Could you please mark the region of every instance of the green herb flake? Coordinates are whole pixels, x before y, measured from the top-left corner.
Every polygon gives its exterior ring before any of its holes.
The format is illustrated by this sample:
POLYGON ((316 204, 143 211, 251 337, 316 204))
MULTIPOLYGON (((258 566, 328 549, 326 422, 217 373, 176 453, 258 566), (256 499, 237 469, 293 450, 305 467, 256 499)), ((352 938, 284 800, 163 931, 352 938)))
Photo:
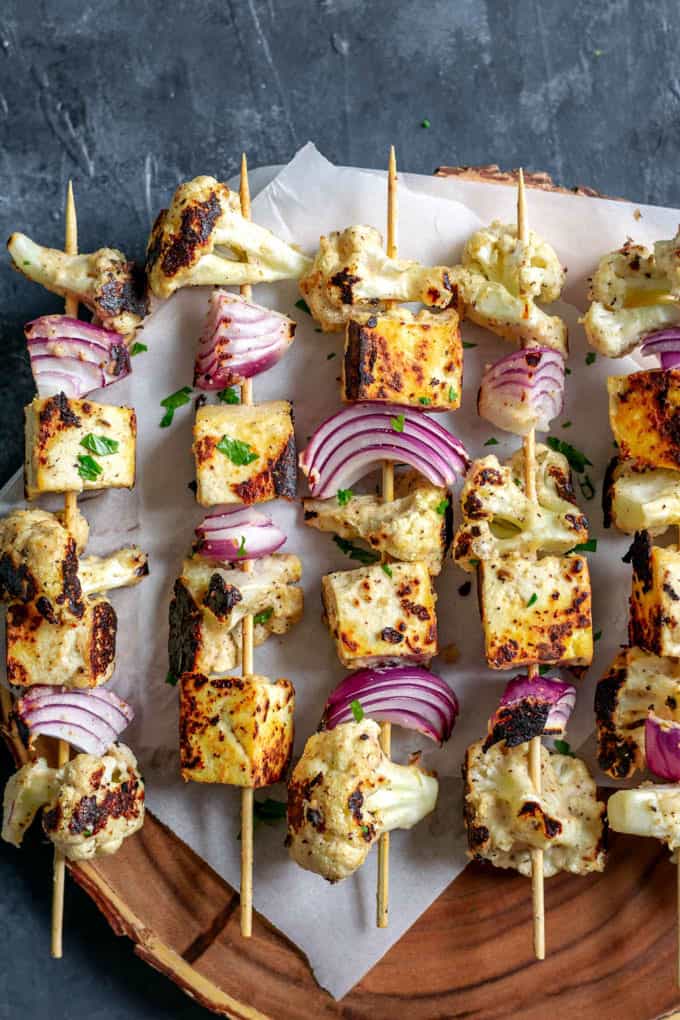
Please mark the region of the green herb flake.
POLYGON ((429 119, 425 118, 421 121, 421 127, 425 129, 429 129, 431 127, 431 123, 429 119))
POLYGON ((592 481, 588 475, 584 475, 583 479, 579 479, 579 485, 581 492, 585 499, 589 501, 593 499, 596 491, 592 481))
POLYGON ((476 348, 478 345, 475 343, 464 341, 463 340, 462 345, 464 349, 469 349, 476 348))
POLYGON ((490 437, 483 445, 486 447, 498 445, 498 440, 494 437, 490 437))
POLYGON ((568 742, 557 738, 554 742, 554 747, 556 751, 560 754, 575 758, 576 756, 573 751, 572 751, 568 742))
POLYGON ((228 387, 217 392, 217 397, 220 402, 231 405, 239 405, 241 402, 240 393, 233 387, 228 387))
POLYGON ((363 719, 365 714, 362 705, 356 698, 350 702, 350 707, 354 718, 357 723, 361 722, 363 719))
POLYGON ((590 366, 595 363, 597 356, 596 352, 592 351, 586 354, 585 361, 586 365, 590 366))
POLYGON ((570 375, 572 374, 572 370, 567 366, 565 366, 565 373, 566 375, 570 375))
POLYGON ((530 598, 526 604, 526 608, 530 608, 531 607, 537 602, 538 598, 537 593, 533 593, 530 598))
POLYGON ((85 454, 81 454, 77 456, 78 464, 78 473, 80 477, 87 481, 96 481, 103 470, 101 466, 92 456, 85 454))
POLYGON ((231 462, 237 466, 245 466, 259 459, 259 455, 252 449, 248 443, 224 435, 216 445, 216 448, 228 458, 231 462))
MULTIPOLYGON (((267 797, 265 800, 253 800, 253 829, 262 824, 273 825, 285 820, 287 813, 287 804, 286 802, 267 797)), ((237 840, 241 841, 241 830, 237 834, 237 840)))
POLYGON ((371 550, 360 547, 338 535, 334 535, 333 540, 340 550, 349 557, 365 565, 370 565, 376 563, 380 558, 380 554, 371 550))
POLYGON ((90 433, 84 436, 80 443, 81 446, 100 456, 110 455, 116 453, 119 447, 119 441, 100 435, 95 435, 90 433))
POLYGON ((453 386, 449 386, 448 397, 449 402, 454 402, 458 399, 458 394, 456 390, 453 386))
POLYGON ((160 423, 160 427, 166 428, 172 424, 175 410, 184 405, 189 404, 192 391, 190 386, 186 386, 160 401, 160 405, 167 410, 160 423))
POLYGON ((403 433, 404 429, 405 418, 404 414, 399 414, 398 416, 390 418, 390 424, 393 430, 399 433, 403 433))
POLYGON ((603 631, 599 630, 594 633, 593 637, 593 641, 596 642, 600 640, 602 636, 602 632, 603 631))
POLYGON ((436 506, 435 509, 436 513, 443 517, 449 505, 449 501, 448 497, 444 497, 436 506))
POLYGON ((146 344, 139 342, 134 342, 130 349, 130 355, 134 356, 148 351, 148 347, 146 344))
POLYGON ((330 361, 336 357, 336 352, 332 352, 328 354, 326 360, 330 361))
POLYGON ((24 260, 22 264, 24 265, 22 266, 30 266, 31 264, 30 260, 24 260))
POLYGON ((597 539, 592 538, 575 546, 568 553, 576 553, 597 552, 597 539))
POLYGON ((240 536, 240 540, 236 555, 240 558, 243 558, 246 554, 246 545, 245 536, 240 536))
POLYGON ((340 506, 345 506, 352 498, 354 494, 351 489, 339 489, 336 495, 337 501, 340 506))
POLYGON ((548 436, 546 441, 549 448, 554 451, 560 453, 565 456, 572 469, 579 473, 583 473, 586 466, 592 466, 592 463, 585 454, 574 447, 565 441, 553 436, 548 436))
POLYGON ((178 676, 174 674, 170 669, 167 673, 165 681, 168 685, 172 686, 176 686, 178 682, 178 676))
POLYGON ((432 403, 431 399, 428 397, 420 397, 419 399, 419 403, 424 406, 428 406, 432 403))
POLYGON ((265 623, 270 619, 273 614, 273 607, 269 607, 264 610, 254 615, 253 620, 254 625, 261 625, 265 623))
POLYGON ((383 563, 381 566, 382 569, 387 576, 391 578, 393 576, 393 572, 391 568, 388 563, 383 563))
POLYGON ((573 425, 571 421, 566 421, 564 422, 563 422, 561 427, 565 429, 569 428, 573 425))
POLYGON ((302 298, 295 302, 295 307, 304 312, 310 315, 312 314, 310 309, 306 301, 302 298))
POLYGON ((546 665, 543 665, 539 666, 539 675, 541 676, 545 676, 549 674, 551 667, 546 665))
POLYGON ((473 558, 469 560, 470 565, 474 567, 475 567, 479 566, 480 562, 480 560, 475 558, 473 558))

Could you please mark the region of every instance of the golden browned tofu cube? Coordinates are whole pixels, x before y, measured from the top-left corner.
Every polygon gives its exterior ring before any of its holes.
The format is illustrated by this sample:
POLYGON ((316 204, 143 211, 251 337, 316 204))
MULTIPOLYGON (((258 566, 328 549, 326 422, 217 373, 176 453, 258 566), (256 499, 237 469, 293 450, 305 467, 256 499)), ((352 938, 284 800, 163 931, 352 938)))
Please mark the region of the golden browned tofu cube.
POLYGON ((60 394, 49 398, 36 397, 25 409, 25 490, 27 499, 32 499, 41 493, 126 488, 131 488, 135 482, 136 416, 132 408, 98 404, 86 399, 74 400, 60 394))
POLYGON ((289 762, 293 744, 294 688, 288 679, 282 679, 272 682, 262 676, 210 678, 198 673, 187 673, 180 678, 180 762, 183 779, 206 783, 217 783, 248 787, 262 787, 279 781, 289 762))
POLYGON ((609 412, 611 427, 619 447, 622 458, 634 461, 640 466, 680 469, 680 369, 635 372, 625 376, 608 378, 609 412))
POLYGON ((255 405, 207 405, 198 409, 195 420, 193 449, 195 458, 198 502, 204 506, 235 503, 250 504, 270 500, 277 497, 294 498, 296 493, 297 466, 292 403, 283 400, 255 405))
POLYGON ((637 532, 626 559, 632 563, 633 571, 630 605, 629 630, 630 643, 660 656, 680 657, 680 553, 675 545, 664 548, 652 546, 648 532, 637 532))
POLYGON ((335 572, 322 577, 322 599, 329 628, 335 641, 339 660, 350 669, 386 662, 428 662, 437 652, 436 594, 433 589, 427 565, 421 562, 403 563, 389 563, 389 574, 378 564, 349 571, 335 572))
POLYGON ((52 622, 41 614, 33 603, 25 604, 14 603, 8 606, 6 628, 6 656, 8 681, 13 685, 28 686, 39 684, 84 688, 98 686, 106 682, 113 674, 116 642, 117 620, 113 607, 105 597, 86 598, 81 618, 66 618, 60 622, 52 622))
POLYGON ((454 410, 460 406, 462 387, 462 345, 457 311, 450 309, 439 314, 422 311, 415 317, 408 309, 399 307, 386 312, 350 320, 347 325, 342 382, 342 399, 346 402, 369 400, 389 402, 437 411, 454 410))
POLYGON ((480 563, 480 602, 487 662, 492 669, 507 669, 538 663, 586 666, 591 663, 593 652, 590 581, 587 561, 583 556, 573 555, 564 557, 548 556, 536 561, 517 557, 503 557, 480 563))

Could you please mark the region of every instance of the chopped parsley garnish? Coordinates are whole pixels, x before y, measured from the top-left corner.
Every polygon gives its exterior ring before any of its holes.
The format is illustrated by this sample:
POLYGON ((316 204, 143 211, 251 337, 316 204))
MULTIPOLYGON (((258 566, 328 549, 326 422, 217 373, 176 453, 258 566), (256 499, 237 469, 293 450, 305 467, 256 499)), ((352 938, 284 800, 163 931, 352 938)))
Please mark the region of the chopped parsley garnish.
POLYGON ((241 403, 240 393, 233 387, 228 387, 217 392, 217 397, 220 402, 232 405, 237 405, 241 403))
POLYGON ((252 449, 248 443, 224 435, 215 447, 228 458, 234 464, 238 466, 244 466, 249 464, 258 459, 259 455, 252 449))
POLYGON ((357 699, 351 700, 350 707, 353 715, 356 722, 361 722, 363 719, 365 714, 362 705, 357 699))
POLYGON ((464 341, 463 341, 462 345, 464 349, 467 349, 476 348, 478 344, 470 342, 464 341))
POLYGON ((139 342, 134 342, 130 349, 130 355, 135 356, 141 353, 148 351, 148 347, 146 344, 139 342))
POLYGON ((175 686, 178 682, 178 676, 174 674, 170 669, 167 673, 165 682, 171 686, 175 686))
POLYGON ((431 127, 431 123, 429 119, 428 118, 424 118, 421 122, 421 126, 426 129, 428 129, 431 127))
POLYGON ((427 406, 431 404, 432 402, 430 398, 428 397, 420 397, 418 402, 422 405, 427 406))
POLYGON ((393 430, 400 433, 404 431, 405 416, 403 414, 399 414, 398 416, 390 418, 390 424, 393 430))
POLYGON ((387 576, 391 578, 393 576, 393 572, 391 568, 388 563, 384 563, 381 565, 382 569, 387 576))
POLYGON ((578 473, 583 473, 586 466, 592 466, 592 463, 586 455, 567 442, 556 437, 548 436, 546 441, 550 449, 565 456, 571 467, 578 473))
POLYGON ((566 421, 564 422, 563 422, 561 427, 567 429, 565 428, 569 428, 572 426, 572 422, 570 421, 566 421))
POLYGON ((453 402, 457 399, 458 395, 456 390, 453 386, 449 386, 448 397, 449 402, 453 402))
POLYGON ((192 390, 188 385, 179 390, 160 401, 161 406, 167 409, 160 423, 160 427, 166 428, 172 424, 175 410, 184 405, 189 403, 192 390))
POLYGON ((594 633, 593 638, 594 642, 596 642, 600 640, 602 636, 602 632, 603 631, 599 630, 594 633))
POLYGON ((597 552, 597 539, 592 538, 575 546, 569 551, 570 553, 581 552, 597 552))
POLYGON ((354 494, 351 489, 339 489, 336 495, 337 501, 340 506, 345 506, 352 498, 354 494))
POLYGON ((100 456, 110 455, 116 453, 119 447, 119 441, 103 436, 90 433, 84 436, 80 443, 81 446, 100 456))
POLYGON ((240 558, 243 558, 246 554, 246 545, 245 536, 240 536, 240 540, 236 555, 240 558))
POLYGON ((331 360, 335 358, 336 356, 336 352, 332 352, 328 354, 326 360, 331 360))
POLYGON ((269 607, 264 610, 254 615, 253 619, 254 625, 260 625, 266 623, 270 619, 273 614, 273 607, 269 607))
POLYGON ((254 821, 261 822, 272 824, 286 818, 287 807, 287 803, 269 797, 262 801, 254 800, 253 805, 253 809, 254 821))
POLYGON ((584 475, 583 479, 579 479, 579 485, 581 492, 585 499, 592 500, 595 495, 595 488, 592 481, 588 475, 584 475))
POLYGON ((543 676, 547 675, 550 671, 551 667, 546 665, 543 665, 539 666, 539 676, 543 676))
POLYGON ((556 751, 560 754, 576 758, 576 756, 573 751, 572 751, 568 742, 557 738, 554 742, 554 746, 556 751))
POLYGON ((365 565, 375 564, 380 558, 380 554, 371 550, 363 548, 337 535, 333 535, 333 540, 341 551, 351 558, 365 565))
POLYGON ((475 567, 479 566, 480 562, 480 560, 475 558, 473 558, 469 560, 470 565, 475 567))
POLYGON ((96 481, 103 470, 101 466, 92 456, 85 454, 81 454, 77 456, 78 464, 78 473, 81 478, 88 481, 96 481))
POLYGON ((491 437, 483 444, 485 447, 498 445, 498 441, 495 437, 491 437))
POLYGON ((526 608, 530 608, 532 606, 537 602, 538 598, 537 593, 534 592, 526 604, 526 608))
POLYGON ((586 365, 590 366, 595 363, 597 355, 596 352, 591 351, 586 354, 585 361, 586 365))
POLYGON ((444 515, 449 505, 449 500, 447 496, 439 502, 435 508, 436 513, 442 516, 444 515))
POLYGON ((295 302, 295 307, 302 311, 307 313, 307 314, 311 315, 311 311, 306 301, 302 298, 295 302))
POLYGON ((572 370, 567 366, 565 366, 565 373, 566 375, 570 375, 572 374, 572 370))

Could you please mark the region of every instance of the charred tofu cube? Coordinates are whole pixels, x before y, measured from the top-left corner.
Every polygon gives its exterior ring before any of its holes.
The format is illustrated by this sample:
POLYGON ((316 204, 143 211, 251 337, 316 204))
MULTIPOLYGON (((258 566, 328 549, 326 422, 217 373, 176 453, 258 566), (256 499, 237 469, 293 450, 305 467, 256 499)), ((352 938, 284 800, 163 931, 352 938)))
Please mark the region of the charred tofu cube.
POLYGON ((184 779, 204 783, 217 783, 256 788, 269 785, 280 780, 290 760, 293 742, 294 688, 289 680, 283 678, 273 682, 262 676, 209 678, 196 672, 182 675, 180 682, 180 756, 181 772, 184 779))
POLYGON ((650 708, 660 717, 680 723, 680 661, 650 654, 639 648, 628 647, 621 650, 607 672, 598 683, 595 695, 595 708, 598 736, 598 762, 601 769, 616 779, 624 779, 645 768, 645 722, 650 708))
POLYGON ((297 467, 292 404, 287 401, 275 401, 256 405, 207 405, 198 409, 195 420, 193 449, 195 458, 198 502, 204 506, 239 503, 250 504, 270 500, 277 497, 294 498, 296 493, 297 467))
POLYGON ((407 309, 399 307, 386 312, 350 320, 347 325, 342 382, 342 399, 346 402, 370 400, 383 401, 435 411, 454 410, 460 406, 462 387, 462 345, 457 311, 450 309, 439 314, 422 310, 416 317, 407 309))
POLYGON ((543 849, 544 875, 549 878, 562 871, 582 875, 605 869, 605 805, 597 799, 596 785, 584 763, 576 757, 549 753, 545 747, 541 748, 542 793, 538 796, 529 774, 527 742, 508 749, 503 743, 495 744, 485 751, 481 740, 468 747, 463 768, 465 795, 464 807, 469 847, 468 856, 477 860, 487 860, 496 867, 511 868, 526 876, 531 876, 531 849, 543 849))
POLYGON ((335 572, 322 577, 322 599, 329 628, 336 643, 337 654, 342 664, 348 668, 355 668, 387 662, 428 662, 437 652, 437 626, 435 609, 436 595, 433 589, 427 565, 421 562, 389 564, 389 575, 379 564, 350 571, 335 572))
POLYGON ((607 381, 609 396, 609 412, 611 427, 623 458, 634 461, 639 466, 680 470, 680 369, 642 371, 619 377, 609 377, 607 381))
POLYGON ((6 628, 6 647, 7 675, 10 683, 19 686, 30 686, 38 684, 85 688, 98 686, 108 681, 113 673, 116 641, 117 619, 113 607, 105 597, 85 599, 81 618, 68 618, 60 622, 51 622, 43 616, 35 605, 14 603, 8 606, 6 628))
POLYGON ((25 409, 25 489, 27 498, 32 499, 42 493, 125 488, 132 488, 135 480, 136 416, 132 408, 98 404, 92 401, 69 399, 60 394, 49 398, 36 397, 25 409))
POLYGON ((652 546, 649 533, 637 532, 625 560, 632 563, 633 573, 630 603, 629 634, 630 643, 660 656, 680 657, 680 553, 675 545, 664 548, 652 546))
POLYGON ((590 665, 593 653, 590 578, 586 559, 578 554, 564 557, 547 556, 537 561, 509 556, 480 563, 480 602, 487 662, 492 669, 509 669, 534 663, 557 664, 579 667, 590 665))
POLYGON ((603 496, 603 504, 606 528, 612 525, 624 533, 633 534, 637 531, 648 530, 655 535, 661 534, 670 526, 680 523, 680 472, 661 468, 646 468, 637 466, 635 462, 625 461, 617 457, 611 460, 605 476, 603 496))

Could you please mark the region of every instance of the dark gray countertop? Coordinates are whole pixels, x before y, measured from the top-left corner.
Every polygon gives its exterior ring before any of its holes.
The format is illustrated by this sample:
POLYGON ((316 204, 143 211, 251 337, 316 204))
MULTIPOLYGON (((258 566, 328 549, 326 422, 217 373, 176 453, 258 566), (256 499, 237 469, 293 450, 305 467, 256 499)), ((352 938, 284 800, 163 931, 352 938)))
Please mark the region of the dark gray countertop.
MULTIPOLYGON (((76 189, 83 251, 109 244, 140 256, 152 218, 181 179, 203 172, 225 178, 236 172, 241 150, 246 149, 252 166, 285 162, 310 137, 335 162, 384 167, 389 143, 396 143, 401 169, 429 173, 439 164, 497 163, 549 171, 564 185, 583 184, 643 202, 680 205, 680 91, 677 5, 670 2, 499 0, 437 0, 212 0, 88 2, 84 0, 5 0, 0 10, 0 123, 2 127, 0 217, 5 236, 17 228, 46 244, 62 245, 64 184, 72 176, 76 189)), ((115 938, 86 896, 69 884, 66 901, 66 957, 60 964, 49 959, 50 852, 33 836, 25 853, 0 844, 0 1018, 118 1020, 205 1016, 201 1010, 134 957, 129 942, 115 938)), ((22 442, 22 410, 33 389, 22 333, 24 321, 61 306, 58 300, 10 271, 7 257, 0 273, 0 328, 6 365, 0 376, 0 482, 20 464, 22 442)))

